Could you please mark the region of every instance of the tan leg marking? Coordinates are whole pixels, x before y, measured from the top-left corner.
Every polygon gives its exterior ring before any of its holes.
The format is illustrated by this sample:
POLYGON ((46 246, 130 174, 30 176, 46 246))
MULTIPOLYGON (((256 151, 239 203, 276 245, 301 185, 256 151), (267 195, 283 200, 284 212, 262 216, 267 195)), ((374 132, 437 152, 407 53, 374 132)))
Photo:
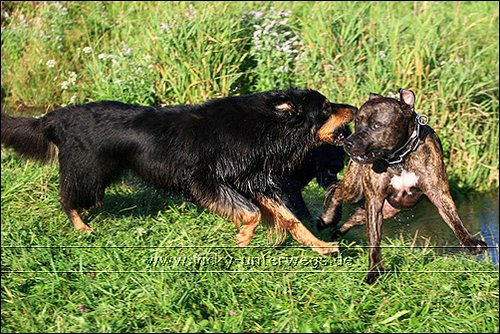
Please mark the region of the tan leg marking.
POLYGON ((70 220, 73 224, 76 230, 80 230, 86 232, 90 234, 94 233, 94 231, 91 227, 84 223, 79 214, 75 209, 71 210, 70 211, 68 215, 70 220))
POLYGON ((241 247, 246 247, 254 237, 254 232, 260 221, 260 215, 252 217, 253 223, 245 224, 243 226, 240 230, 236 237, 236 241, 238 246, 241 247))
POLYGON ((239 247, 246 247, 250 243, 254 236, 254 232, 259 224, 261 219, 261 215, 257 208, 255 212, 233 207, 229 207, 220 203, 215 202, 207 205, 206 206, 209 210, 218 214, 232 221, 240 230, 236 237, 236 242, 239 247))
POLYGON ((257 199, 260 205, 265 220, 270 224, 274 225, 275 229, 280 233, 280 231, 285 231, 283 237, 286 236, 286 231, 289 231, 293 238, 298 242, 304 245, 309 246, 315 251, 321 254, 325 255, 337 252, 339 251, 338 242, 325 242, 318 239, 288 210, 284 204, 279 201, 268 198, 260 195, 257 199))

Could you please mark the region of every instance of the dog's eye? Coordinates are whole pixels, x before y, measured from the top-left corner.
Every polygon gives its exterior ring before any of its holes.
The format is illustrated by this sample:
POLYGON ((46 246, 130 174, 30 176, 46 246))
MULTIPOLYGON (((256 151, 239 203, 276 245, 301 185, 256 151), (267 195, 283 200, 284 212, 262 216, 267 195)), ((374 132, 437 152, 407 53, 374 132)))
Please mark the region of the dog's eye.
POLYGON ((376 122, 375 124, 374 122, 373 129, 377 129, 383 126, 383 124, 379 122, 376 122))

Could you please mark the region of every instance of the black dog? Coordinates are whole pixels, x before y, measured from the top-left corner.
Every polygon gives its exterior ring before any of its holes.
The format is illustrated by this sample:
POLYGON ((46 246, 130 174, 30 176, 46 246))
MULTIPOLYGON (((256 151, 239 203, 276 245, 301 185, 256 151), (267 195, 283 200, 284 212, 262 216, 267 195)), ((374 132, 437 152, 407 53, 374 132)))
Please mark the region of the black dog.
POLYGON ((301 191, 309 182, 315 178, 317 182, 323 189, 327 189, 335 184, 338 180, 337 174, 341 172, 344 168, 345 152, 342 145, 344 138, 347 138, 351 133, 349 126, 343 125, 336 131, 338 135, 333 143, 326 142, 312 149, 303 161, 285 180, 283 187, 285 194, 286 203, 300 220, 312 222, 313 219, 303 198, 301 191))
POLYGON ((400 101, 372 93, 369 99, 360 109, 355 118, 355 132, 344 141, 345 150, 351 157, 343 181, 328 191, 333 194, 321 218, 320 225, 336 224, 340 220, 342 202, 353 203, 365 198, 365 208, 358 208, 344 225, 340 229, 340 233, 345 233, 353 226, 367 222, 370 249, 368 283, 373 283, 383 270, 380 246, 383 219, 391 218, 403 208, 413 206, 424 193, 437 208, 440 214, 466 249, 473 253, 484 251, 487 246, 485 242, 473 237, 464 226, 458 214, 450 193, 440 140, 434 131, 414 111, 414 93, 410 90, 401 89, 400 94, 400 101))
POLYGON ((126 170, 131 170, 145 181, 157 187, 180 191, 211 211, 226 217, 241 227, 237 237, 237 245, 248 246, 262 217, 273 227, 281 239, 289 231, 295 240, 323 254, 338 251, 337 244, 320 241, 286 208, 281 199, 283 178, 298 166, 311 149, 324 142, 334 142, 336 129, 351 120, 355 108, 349 105, 331 103, 316 90, 290 90, 272 91, 243 96, 230 97, 212 100, 200 105, 173 106, 162 108, 139 106, 107 101, 81 105, 58 109, 40 118, 14 118, 2 114, 1 143, 26 156, 45 160, 57 154, 60 168, 60 192, 61 204, 76 229, 93 232, 80 218, 81 210, 99 205, 103 199, 105 188, 126 170))

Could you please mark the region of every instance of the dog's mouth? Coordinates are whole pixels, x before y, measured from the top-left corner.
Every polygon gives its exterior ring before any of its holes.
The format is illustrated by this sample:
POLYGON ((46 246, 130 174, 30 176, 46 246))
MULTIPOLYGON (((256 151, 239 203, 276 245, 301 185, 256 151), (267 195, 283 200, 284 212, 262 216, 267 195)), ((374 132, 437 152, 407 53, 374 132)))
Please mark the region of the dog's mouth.
POLYGON ((385 151, 379 151, 381 150, 373 151, 363 154, 355 154, 351 153, 346 150, 352 160, 358 163, 363 164, 367 164, 375 162, 377 160, 385 155, 385 151))
POLYGON ((334 139, 333 140, 332 144, 336 145, 337 146, 343 146, 346 136, 344 134, 345 131, 344 126, 346 125, 343 125, 335 130, 332 135, 334 139))
POLYGON ((338 104, 333 104, 333 108, 335 109, 335 113, 331 115, 325 123, 319 128, 318 132, 318 136, 319 140, 324 142, 333 143, 338 142, 341 146, 345 138, 343 134, 341 136, 341 131, 345 131, 345 126, 351 121, 353 117, 353 113, 357 110, 354 106, 338 104))

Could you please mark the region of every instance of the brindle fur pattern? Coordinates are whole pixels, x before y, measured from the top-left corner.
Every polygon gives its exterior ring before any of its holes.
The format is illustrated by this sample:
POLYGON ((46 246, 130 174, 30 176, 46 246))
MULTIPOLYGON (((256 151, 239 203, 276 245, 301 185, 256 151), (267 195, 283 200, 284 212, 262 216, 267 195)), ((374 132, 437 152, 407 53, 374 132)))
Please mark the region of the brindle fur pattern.
POLYGON ((319 222, 319 229, 330 225, 341 235, 354 226, 368 222, 367 226, 369 246, 369 271, 365 281, 372 284, 383 271, 380 245, 383 219, 391 218, 399 212, 401 208, 413 206, 424 194, 436 206, 442 218, 453 231, 463 247, 472 253, 480 253, 486 249, 487 244, 473 236, 462 223, 451 195, 440 141, 436 133, 427 125, 420 126, 419 147, 407 156, 402 163, 390 165, 381 163, 380 158, 402 145, 412 133, 415 125, 413 111, 414 93, 408 90, 401 90, 401 101, 372 94, 370 100, 361 107, 355 118, 355 133, 345 140, 345 150, 351 157, 343 181, 330 189, 325 208, 319 222), (364 208, 358 208, 342 227, 337 227, 341 214, 341 204, 358 202, 363 199, 365 200, 364 208), (396 189, 392 180, 404 173, 411 175, 413 183, 406 189, 396 189))

